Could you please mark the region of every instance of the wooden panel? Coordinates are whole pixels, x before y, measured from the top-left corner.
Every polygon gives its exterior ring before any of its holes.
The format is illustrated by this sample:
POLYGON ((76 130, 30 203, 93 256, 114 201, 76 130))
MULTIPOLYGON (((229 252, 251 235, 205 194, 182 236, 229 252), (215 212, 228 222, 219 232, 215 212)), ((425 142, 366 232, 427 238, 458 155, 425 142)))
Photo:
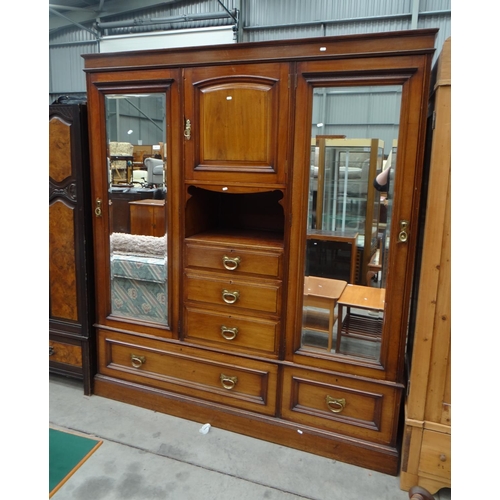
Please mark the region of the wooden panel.
POLYGON ((401 395, 401 388, 343 377, 337 374, 330 375, 292 368, 285 368, 284 373, 282 414, 284 418, 300 423, 376 442, 389 444, 393 441, 394 417, 398 413, 392 411, 398 406, 398 402, 401 395), (328 396, 337 400, 344 400, 345 405, 342 410, 338 404, 327 403, 328 396))
POLYGON ((201 89, 199 97, 200 115, 200 163, 217 162, 243 164, 253 164, 271 166, 272 162, 272 146, 269 133, 272 129, 273 105, 276 100, 276 89, 270 84, 264 85, 251 82, 241 81, 201 89))
POLYGON ((249 310, 273 314, 279 314, 281 309, 281 282, 253 282, 213 275, 206 275, 186 273, 185 280, 185 296, 190 301, 208 304, 212 306, 217 306, 223 310, 228 312, 233 311, 233 312, 249 310), (233 304, 223 301, 223 291, 226 290, 231 293, 237 292, 238 296, 233 304))
POLYGON ((243 180, 241 174, 247 174, 247 179, 256 182, 255 174, 265 174, 267 182, 284 182, 286 151, 283 147, 286 143, 288 132, 288 64, 258 65, 245 64, 232 66, 198 68, 186 70, 186 117, 191 123, 192 136, 186 143, 186 177, 193 179, 223 179, 227 182, 233 180, 243 180), (231 173, 238 174, 232 178, 231 173))
POLYGON ((82 350, 81 346, 73 345, 54 341, 50 341, 49 343, 50 351, 49 358, 51 362, 55 362, 67 364, 73 366, 82 367, 82 350))
POLYGON ((49 175, 55 182, 61 182, 66 178, 70 176, 72 172, 71 151, 71 132, 70 125, 64 122, 59 117, 54 117, 49 122, 49 175))
POLYGON ((401 488, 407 490, 416 485, 426 488, 431 494, 443 487, 451 487, 451 457, 450 453, 451 429, 451 70, 451 38, 444 43, 437 67, 434 99, 431 103, 435 125, 432 135, 432 145, 430 151, 430 170, 418 298, 409 386, 410 390, 406 405, 405 435, 400 476, 401 488))
MULTIPOLYGON (((450 383, 446 376, 451 336, 451 263, 450 189, 451 167, 451 86, 439 87, 435 99, 436 122, 432 143, 427 209, 427 213, 432 215, 427 218, 424 236, 419 293, 411 371, 411 390, 408 402, 408 418, 420 420, 430 419, 438 422, 442 421, 441 416, 443 396, 446 389, 442 382, 450 383)), ((446 61, 451 55, 451 39, 445 43, 439 64, 448 67, 446 61)), ((450 81, 441 74, 445 81, 450 81)), ((446 414, 451 409, 447 407, 446 414)))
POLYGON ((421 473, 431 474, 445 478, 451 478, 451 435, 433 431, 425 430, 423 434, 420 462, 419 468, 421 473))
POLYGON ((189 341, 218 346, 229 351, 252 351, 260 355, 276 354, 278 350, 278 339, 280 323, 276 321, 268 321, 252 317, 250 318, 232 314, 218 314, 210 311, 195 309, 188 306, 185 310, 185 323, 184 330, 186 334, 184 338, 189 341))
POLYGON ((74 226, 75 211, 62 202, 58 201, 49 207, 49 276, 51 317, 73 320, 78 320, 77 286, 74 226))
POLYGON ((446 209, 443 227, 442 248, 438 286, 438 292, 433 329, 434 329, 429 377, 429 386, 424 419, 434 422, 451 425, 451 212, 451 176, 449 176, 446 200, 446 209))
POLYGON ((100 373, 149 386, 157 387, 198 398, 271 415, 275 413, 276 404, 277 366, 268 363, 233 357, 226 354, 218 356, 183 347, 162 345, 158 342, 141 339, 139 344, 135 338, 109 332, 101 332, 99 334, 99 357, 100 373))
POLYGON ((280 278, 282 270, 282 253, 276 253, 273 254, 240 248, 216 247, 192 244, 188 241, 186 245, 186 264, 190 267, 198 267, 216 270, 217 271, 226 271, 228 268, 224 266, 224 258, 232 259, 236 264, 231 261, 226 262, 226 266, 236 267, 230 272, 236 274, 254 274, 280 278), (233 260, 238 258, 238 262, 233 260))

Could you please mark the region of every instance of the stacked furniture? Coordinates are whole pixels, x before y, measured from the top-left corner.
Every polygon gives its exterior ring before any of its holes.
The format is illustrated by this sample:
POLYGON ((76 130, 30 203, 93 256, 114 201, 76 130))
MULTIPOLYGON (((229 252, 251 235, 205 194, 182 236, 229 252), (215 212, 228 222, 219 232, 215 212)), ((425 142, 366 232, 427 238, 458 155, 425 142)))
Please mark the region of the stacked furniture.
POLYGON ((401 32, 236 44, 224 46, 156 50, 141 52, 84 55, 90 118, 93 197, 103 209, 94 216, 98 357, 98 369, 94 380, 96 394, 204 423, 394 475, 399 472, 398 426, 405 386, 404 361, 411 285, 418 225, 418 206, 426 122, 425 112, 436 29, 401 32), (302 328, 307 244, 313 88, 325 85, 371 87, 375 85, 399 85, 403 89, 398 144, 399 165, 395 180, 397 196, 392 207, 393 229, 386 268, 390 273, 385 292, 383 328, 379 340, 380 355, 375 359, 316 350, 302 343, 302 328), (107 174, 106 99, 122 95, 154 95, 165 98, 166 188, 165 212, 167 236, 165 240, 167 301, 163 310, 167 322, 122 315, 113 309, 108 178, 107 174))

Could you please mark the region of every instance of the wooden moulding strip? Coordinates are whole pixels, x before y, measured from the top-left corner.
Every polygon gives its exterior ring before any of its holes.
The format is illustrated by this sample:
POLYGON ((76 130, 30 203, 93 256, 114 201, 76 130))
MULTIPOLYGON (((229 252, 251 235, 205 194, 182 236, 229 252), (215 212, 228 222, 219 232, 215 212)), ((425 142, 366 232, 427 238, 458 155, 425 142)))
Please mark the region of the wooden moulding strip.
POLYGON ((399 455, 397 447, 381 445, 319 430, 289 421, 230 408, 214 403, 197 400, 181 394, 172 393, 99 375, 96 376, 94 394, 104 397, 198 422, 208 422, 215 428, 219 428, 314 454, 394 476, 398 474, 399 455))
POLYGON ((425 421, 410 419, 407 418, 405 423, 409 426, 443 433, 447 434, 451 434, 451 426, 438 423, 430 421, 425 421))

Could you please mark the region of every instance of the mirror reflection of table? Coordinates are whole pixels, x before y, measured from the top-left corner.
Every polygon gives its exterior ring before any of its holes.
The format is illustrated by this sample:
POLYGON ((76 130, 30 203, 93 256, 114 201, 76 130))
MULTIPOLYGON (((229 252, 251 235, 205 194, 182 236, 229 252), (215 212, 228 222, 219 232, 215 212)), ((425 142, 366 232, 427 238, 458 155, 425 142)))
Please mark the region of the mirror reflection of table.
POLYGON ((311 307, 328 310, 328 315, 318 313, 312 316, 310 314, 303 325, 304 328, 329 334, 328 335, 328 351, 331 351, 333 340, 333 328, 336 320, 335 311, 335 307, 340 296, 347 285, 346 281, 325 278, 313 276, 306 276, 304 283, 304 298, 303 303, 304 307, 311 307))
POLYGON ((165 207, 165 200, 149 199, 142 199, 144 200, 133 201, 129 202, 130 210, 130 230, 131 234, 135 234, 160 237, 164 236, 166 232, 165 207))
POLYGON ((347 336, 363 340, 374 341, 381 341, 383 318, 381 318, 379 313, 384 311, 385 301, 385 289, 354 285, 347 285, 338 300, 338 316, 336 348, 336 352, 340 354, 341 338, 347 336), (351 308, 377 313, 376 317, 365 316, 351 313, 351 308), (346 313, 345 318, 343 315, 345 307, 346 313))
POLYGON ((110 213, 110 226, 111 232, 131 233, 130 220, 130 215, 129 202, 144 199, 152 199, 154 195, 155 189, 139 188, 124 185, 126 186, 113 186, 109 191, 110 213))

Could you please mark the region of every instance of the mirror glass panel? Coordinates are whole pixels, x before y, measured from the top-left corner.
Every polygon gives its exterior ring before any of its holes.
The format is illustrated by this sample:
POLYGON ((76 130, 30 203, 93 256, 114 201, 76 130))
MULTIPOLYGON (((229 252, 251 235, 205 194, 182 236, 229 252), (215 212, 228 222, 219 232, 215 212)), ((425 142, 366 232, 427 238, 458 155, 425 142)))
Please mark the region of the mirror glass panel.
POLYGON ((384 317, 391 216, 401 100, 401 86, 380 86, 330 87, 314 88, 310 152, 309 199, 304 274, 305 272, 301 348, 318 351, 334 356, 352 356, 378 362, 380 358, 384 317))
POLYGON ((105 96, 108 186, 109 198, 111 313, 115 316, 149 322, 168 324, 167 220, 167 195, 166 172, 167 156, 166 133, 166 103, 165 94, 114 94, 105 96))

